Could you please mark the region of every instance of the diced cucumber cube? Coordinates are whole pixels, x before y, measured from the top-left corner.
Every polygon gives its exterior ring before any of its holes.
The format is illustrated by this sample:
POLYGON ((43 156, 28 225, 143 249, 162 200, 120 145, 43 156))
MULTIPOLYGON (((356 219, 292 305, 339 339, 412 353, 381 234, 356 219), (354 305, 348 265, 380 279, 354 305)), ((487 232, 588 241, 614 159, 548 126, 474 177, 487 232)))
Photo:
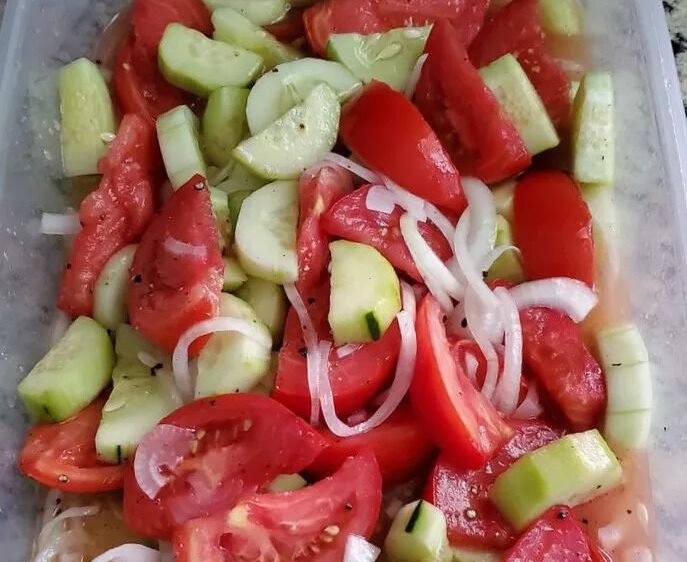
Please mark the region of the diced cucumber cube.
POLYGON ((120 324, 117 328, 115 336, 115 350, 118 364, 122 359, 133 361, 140 361, 140 353, 152 358, 156 361, 162 363, 169 360, 168 354, 160 348, 148 340, 132 326, 128 324, 120 324))
POLYGON ((223 258, 224 262, 224 276, 223 291, 230 292, 236 291, 238 289, 249 279, 236 259, 232 257, 225 257, 223 258))
POLYGON ((497 213, 510 223, 514 221, 513 206, 514 193, 518 182, 513 180, 509 180, 492 187, 492 193, 497 213))
POLYGON ((606 369, 628 366, 638 363, 644 363, 649 361, 649 357, 648 352, 642 337, 635 324, 623 324, 602 329, 596 334, 596 338, 601 362, 606 369))
POLYGON ((212 11, 224 8, 230 8, 236 11, 256 25, 261 26, 277 22, 285 16, 289 8, 289 3, 285 0, 204 0, 207 7, 212 11))
POLYGON ((288 308, 288 303, 283 288, 279 285, 251 276, 235 294, 249 304, 255 311, 258 317, 269 329, 272 335, 273 342, 277 344, 281 342, 288 308))
POLYGON ((639 449, 643 448, 647 445, 649 437, 651 425, 651 410, 641 410, 636 412, 614 413, 607 414, 604 424, 604 434, 610 445, 617 451, 639 449))
POLYGON ((575 36, 581 34, 583 25, 582 20, 582 12, 577 0, 539 0, 539 14, 541 22, 545 32, 549 34, 563 36, 575 36))
POLYGON ((226 86, 216 90, 210 94, 202 119, 202 143, 209 160, 213 164, 220 167, 225 166, 232 160, 231 152, 246 135, 248 131, 245 113, 249 90, 230 86, 226 86))
POLYGON ((175 190, 181 187, 197 174, 207 178, 207 169, 198 139, 199 131, 198 119, 187 106, 179 106, 158 117, 157 122, 157 130, 159 143, 168 177, 175 190))
MULTIPOLYGON (((506 280, 516 284, 522 283, 526 278, 520 256, 517 250, 512 249, 504 252, 492 265, 488 271, 487 279, 490 281, 499 280, 506 280)), ((503 216, 497 215, 497 227, 496 246, 509 245, 514 245, 510 224, 503 216)))
POLYGON ((621 413, 652 408, 652 385, 650 367, 648 362, 620 367, 611 367, 605 370, 605 374, 608 400, 607 407, 607 413, 621 413))
POLYGON ((384 544, 384 552, 391 562, 450 562, 452 558, 452 552, 448 545, 446 521, 443 512, 425 500, 419 500, 403 507, 395 517, 384 544))
POLYGON ((129 245, 116 252, 107 262, 100 273, 94 288, 94 301, 93 316, 96 321, 109 330, 116 330, 119 325, 126 322, 128 314, 127 305, 127 291, 130 275, 130 271, 137 245, 129 245))

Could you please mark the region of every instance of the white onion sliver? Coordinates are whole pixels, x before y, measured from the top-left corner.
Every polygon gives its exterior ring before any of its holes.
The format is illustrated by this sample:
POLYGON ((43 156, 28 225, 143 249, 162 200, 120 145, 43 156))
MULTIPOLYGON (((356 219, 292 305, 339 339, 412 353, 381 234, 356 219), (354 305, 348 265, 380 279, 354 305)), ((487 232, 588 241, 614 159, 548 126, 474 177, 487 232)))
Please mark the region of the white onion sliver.
POLYGON ((336 353, 338 358, 344 358, 354 353, 362 347, 362 344, 351 343, 340 346, 336 349, 336 353))
POLYGON ((380 212, 387 214, 391 214, 394 210, 395 206, 394 194, 385 187, 380 185, 372 185, 369 190, 366 197, 366 208, 371 211, 380 212))
POLYGON ((539 416, 543 412, 543 408, 540 402, 538 390, 536 384, 531 381, 525 398, 514 412, 512 417, 519 419, 533 419, 539 416))
POLYGON ((477 358, 471 353, 466 353, 465 359, 466 363, 466 374, 473 384, 477 384, 477 373, 479 366, 479 362, 477 358))
POLYGON ((614 550, 619 545, 623 538, 623 534, 619 525, 615 524, 610 524, 603 527, 599 528, 597 532, 599 543, 605 550, 614 550))
POLYGON ((126 544, 111 549, 93 559, 92 562, 160 562, 161 556, 159 551, 140 544, 126 544))
POLYGON ((450 220, 434 205, 426 201, 425 206, 425 210, 428 218, 440 231, 451 246, 453 245, 455 229, 450 220))
POLYGON ((302 330, 305 343, 308 348, 313 348, 317 346, 317 334, 304 302, 300 294, 294 284, 285 284, 284 289, 287 297, 290 303, 293 307, 299 319, 302 330))
POLYGON ((93 506, 73 507, 66 510, 49 520, 42 528, 39 534, 36 542, 39 550, 45 550, 48 539, 56 530, 56 527, 67 519, 78 518, 95 515, 100 511, 99 506, 94 505, 93 506))
POLYGON ((478 298, 472 287, 469 287, 466 292, 465 303, 465 316, 468 324, 468 328, 472 334, 474 339, 480 348, 487 362, 487 366, 485 380, 481 392, 487 399, 491 400, 495 391, 498 379, 498 374, 499 366, 497 353, 489 338, 488 334, 482 329, 482 312, 478 298))
POLYGON ((165 239, 164 244, 164 248, 170 253, 179 256, 190 256, 202 259, 206 257, 207 253, 207 249, 203 246, 199 246, 187 243, 170 236, 165 239))
POLYGON ((362 537, 355 535, 349 535, 346 541, 346 543, 343 562, 375 562, 380 555, 381 551, 378 547, 368 542, 362 537))
POLYGON ((82 229, 78 213, 42 213, 40 232, 46 235, 73 235, 79 233, 82 229))
POLYGON ((420 222, 425 222, 427 219, 427 214, 425 208, 425 200, 411 193, 386 176, 381 176, 384 184, 388 190, 392 192, 396 202, 400 206, 413 217, 420 222))
POLYGON ((497 408, 504 414, 508 415, 514 412, 518 404, 522 371, 522 361, 523 339, 518 309, 506 288, 496 288, 495 293, 502 306, 503 319, 505 334, 505 349, 503 370, 494 394, 494 402, 497 408))
POLYGON ((335 153, 329 153, 325 155, 324 160, 328 161, 348 170, 362 179, 370 183, 377 184, 382 182, 379 175, 365 167, 347 158, 335 153))
POLYGON ((581 281, 568 278, 550 278, 523 283, 512 288, 510 292, 518 308, 543 307, 555 309, 565 313, 575 322, 581 322, 588 315, 598 302, 598 298, 594 291, 581 281))
POLYGON ((468 248, 475 263, 481 264, 488 253, 493 249, 496 238, 496 222, 497 216, 495 202, 491 190, 480 180, 473 178, 462 178, 462 184, 468 201, 471 218, 468 239, 468 248))
POLYGON ((408 99, 412 99, 414 96, 416 88, 421 76, 422 70, 426 61, 428 57, 428 53, 423 53, 418 59, 409 77, 408 82, 405 89, 405 95, 408 99))

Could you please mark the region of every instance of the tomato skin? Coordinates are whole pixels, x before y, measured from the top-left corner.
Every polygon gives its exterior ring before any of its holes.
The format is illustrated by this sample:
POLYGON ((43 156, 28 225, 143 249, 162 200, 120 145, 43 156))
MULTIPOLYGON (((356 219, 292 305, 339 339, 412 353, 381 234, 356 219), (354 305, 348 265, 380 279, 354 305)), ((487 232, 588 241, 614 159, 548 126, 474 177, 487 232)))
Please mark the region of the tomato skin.
POLYGON ((320 476, 332 473, 342 465, 346 458, 356 455, 367 449, 374 451, 385 486, 397 484, 407 481, 426 465, 434 450, 434 445, 427 437, 422 427, 418 424, 412 411, 408 405, 401 405, 397 410, 386 422, 367 433, 346 438, 338 437, 326 429, 319 430, 327 440, 329 445, 308 469, 309 474, 320 476))
MULTIPOLYGON (((129 320, 144 336, 169 351, 173 351, 180 336, 195 323, 217 316, 223 281, 223 263, 218 242, 218 232, 205 180, 200 176, 195 176, 169 199, 153 220, 141 240, 132 265, 128 293, 129 320), (165 241, 170 238, 205 249, 205 257, 174 254, 165 248, 165 241)), ((199 351, 199 346, 195 345, 192 350, 199 351)))
POLYGON ((116 138, 111 144, 106 155, 99 163, 99 170, 103 175, 98 188, 87 196, 81 204, 79 216, 83 228, 76 237, 62 278, 58 303, 60 309, 71 316, 91 316, 93 307, 93 291, 98 275, 110 257, 117 251, 128 244, 137 241, 153 216, 154 208, 154 186, 155 178, 151 172, 155 142, 155 130, 136 115, 126 115, 121 122, 116 138))
POLYGON ((280 20, 270 25, 264 26, 264 29, 271 34, 278 40, 284 43, 292 43, 305 35, 305 30, 303 18, 303 9, 295 8, 291 8, 285 16, 280 20))
POLYGON ((446 517, 450 542, 456 545, 484 548, 506 549, 516 541, 517 534, 489 500, 488 492, 495 479, 524 454, 550 443, 560 437, 561 432, 541 421, 532 421, 510 420, 510 424, 516 434, 479 470, 457 468, 444 454, 437 460, 428 479, 424 495, 425 499, 442 510, 446 517), (473 509, 476 513, 476 517, 467 517, 468 509, 473 509))
POLYGON ((353 181, 351 173, 340 167, 332 165, 325 165, 313 174, 302 174, 300 182, 300 212, 297 247, 298 251, 299 275, 297 287, 300 292, 304 294, 314 287, 321 279, 326 270, 329 259, 329 250, 328 246, 330 238, 321 225, 323 215, 329 210, 334 203, 353 190, 353 181))
POLYGON ((173 528, 197 517, 206 517, 217 511, 231 508, 242 495, 255 492, 281 474, 299 472, 309 465, 326 446, 326 441, 309 425, 272 399, 252 394, 232 394, 199 400, 186 405, 163 419, 160 423, 196 430, 204 430, 207 434, 198 453, 185 459, 177 468, 173 479, 163 487, 155 500, 148 499, 137 484, 132 466, 127 469, 124 484, 124 516, 127 523, 137 534, 163 539, 170 539, 173 528), (252 422, 249 429, 245 431, 244 420, 252 422))
POLYGON ((595 253, 592 230, 593 218, 577 184, 563 172, 551 171, 530 173, 517 184, 514 196, 514 217, 513 226, 515 242, 520 249, 524 268, 528 279, 540 279, 554 277, 568 277, 580 280, 593 288, 595 269, 594 257, 595 253))
MULTIPOLYGON (((395 321, 380 340, 365 344, 349 355, 339 358, 334 348, 329 354, 330 367, 329 372, 336 410, 339 415, 346 415, 362 408, 383 389, 393 373, 400 349, 400 333, 398 325, 395 321)), ((310 416, 310 395, 307 382, 307 355, 301 327, 295 310, 291 309, 288 314, 285 328, 284 345, 280 351, 275 388, 271 396, 305 419, 310 416)), ((310 292, 305 300, 305 304, 320 339, 332 339, 327 318, 329 307, 330 286, 327 280, 310 292)))
POLYGON ((529 166, 531 157, 522 138, 494 95, 484 83, 476 68, 469 61, 465 48, 448 22, 440 21, 435 24, 425 49, 429 56, 423 68, 415 97, 418 108, 435 130, 461 173, 478 177, 486 182, 497 182, 516 174, 529 166))
MULTIPOLYGON (((400 232, 400 219, 404 211, 398 205, 392 213, 388 214, 367 209, 366 200, 371 186, 363 186, 337 201, 322 217, 322 223, 324 230, 333 236, 370 245, 376 249, 397 269, 405 273, 418 282, 422 282, 422 278, 400 232)), ((418 223, 419 231, 436 254, 444 261, 451 257, 452 251, 447 241, 432 222, 418 223)))
POLYGON ((209 518, 193 520, 175 530, 173 541, 176 562, 226 562, 249 562, 285 560, 302 560, 306 562, 340 562, 343 557, 347 536, 354 534, 369 538, 376 524, 382 497, 382 478, 373 455, 367 453, 348 459, 334 475, 306 488, 292 492, 248 496, 240 501, 234 513, 245 513, 238 523, 224 510, 209 518), (322 540, 324 529, 335 528, 339 531, 329 535, 333 540, 322 540))
POLYGON ((28 477, 50 488, 66 492, 85 493, 96 493, 121 489, 124 477, 124 467, 111 465, 98 461, 95 446, 95 436, 100 423, 102 408, 105 402, 103 397, 92 403, 74 417, 61 423, 47 424, 38 424, 29 431, 19 456, 19 470, 28 477))
POLYGON ((544 308, 532 308, 521 311, 520 317, 523 335, 523 359, 551 398, 563 412, 573 430, 580 431, 594 427, 604 409, 606 401, 605 380, 600 366, 584 345, 579 328, 569 317, 556 310, 544 308))
POLYGON ((371 166, 415 194, 435 204, 460 212, 466 207, 466 200, 463 192, 459 174, 436 136, 417 108, 402 94, 382 83, 373 81, 360 95, 345 106, 341 118, 340 133, 345 144, 371 166))
POLYGON ((442 319, 442 313, 436 300, 429 294, 421 303, 416 324, 417 342, 416 366, 410 393, 414 411, 432 439, 459 466, 467 468, 481 468, 498 448, 512 436, 513 432, 491 404, 475 388, 462 370, 456 364, 451 355, 442 319))

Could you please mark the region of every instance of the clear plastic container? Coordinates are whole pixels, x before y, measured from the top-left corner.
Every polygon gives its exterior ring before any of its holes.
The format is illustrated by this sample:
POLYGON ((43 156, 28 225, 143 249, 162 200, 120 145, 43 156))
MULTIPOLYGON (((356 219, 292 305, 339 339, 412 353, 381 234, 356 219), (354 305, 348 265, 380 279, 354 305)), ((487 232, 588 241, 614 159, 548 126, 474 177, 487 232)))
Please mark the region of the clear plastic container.
MULTIPOLYGON (((680 562, 687 560, 687 535, 684 531, 687 512, 687 379, 684 367, 687 363, 687 132, 674 61, 660 0, 586 0, 588 26, 597 66, 614 72, 617 102, 618 144, 616 197, 619 219, 621 262, 630 279, 633 310, 651 352, 655 382, 655 413, 651 462, 659 539, 659 561, 680 562)), ((35 488, 16 471, 16 454, 28 422, 15 393, 16 384, 48 347, 55 319, 54 301, 62 260, 60 240, 38 234, 41 211, 64 211, 68 201, 60 177, 59 129, 54 69, 78 56, 89 55, 101 29, 124 3, 120 0, 8 0, 0 40, 0 542, 3 562, 26 562, 31 544, 37 505, 35 488)))

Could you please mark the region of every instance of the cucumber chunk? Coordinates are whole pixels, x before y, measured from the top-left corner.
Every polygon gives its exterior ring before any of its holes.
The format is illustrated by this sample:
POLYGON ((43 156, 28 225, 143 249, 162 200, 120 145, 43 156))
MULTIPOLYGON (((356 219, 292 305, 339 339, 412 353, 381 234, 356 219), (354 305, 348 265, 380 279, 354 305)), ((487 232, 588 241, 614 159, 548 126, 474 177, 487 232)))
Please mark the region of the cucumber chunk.
POLYGON ((63 173, 67 177, 98 174, 97 162, 106 154, 107 147, 102 135, 113 135, 116 129, 113 107, 107 85, 98 67, 87 59, 81 58, 61 68, 58 75, 61 119, 61 142, 63 173))
POLYGON ((238 262, 234 257, 223 257, 224 263, 224 272, 223 291, 230 292, 235 291, 244 285, 248 279, 248 278, 238 262))
POLYGON ((614 112, 614 98, 611 74, 604 72, 591 72, 584 76, 577 93, 573 107, 571 144, 572 148, 573 176, 581 183, 595 183, 608 184, 613 183, 615 163, 614 112))
POLYGON ((335 34, 330 37, 327 46, 327 57, 341 63, 358 78, 366 83, 375 80, 384 82, 398 91, 404 91, 418 59, 424 50, 432 26, 396 29, 383 33, 376 33, 369 35, 362 35, 357 33, 335 34))
POLYGON ((652 412, 648 409, 633 412, 615 413, 608 413, 605 418, 603 431, 605 436, 609 443, 616 451, 640 449, 646 447, 650 434, 652 412))
POLYGON ((246 302, 255 310, 258 317, 270 330, 275 346, 281 342, 288 308, 288 303, 283 288, 279 285, 251 276, 235 294, 246 302))
POLYGON ((335 92, 325 84, 320 84, 313 89, 303 103, 294 107, 258 134, 240 143, 233 153, 235 158, 259 176, 269 179, 289 179, 298 178, 302 172, 319 161, 336 144, 340 113, 340 106, 335 92))
POLYGON ((500 552, 469 548, 459 547, 452 547, 453 562, 501 562, 503 559, 503 553, 500 552))
POLYGON ((605 372, 608 400, 606 413, 622 413, 640 410, 649 410, 652 406, 652 383, 649 363, 645 362, 621 367, 612 367, 605 372))
POLYGON ((267 25, 276 22, 284 17, 288 13, 289 5, 286 0, 204 0, 207 7, 212 11, 224 8, 231 8, 255 24, 259 26, 267 25))
MULTIPOLYGON (((117 328, 115 336, 115 351, 117 358, 117 366, 123 360, 136 361, 140 362, 139 355, 142 354, 158 362, 163 363, 169 360, 168 354, 160 348, 148 340, 130 324, 120 324, 117 328)), ((146 374, 149 374, 149 368, 146 368, 146 374)))
POLYGON ((337 346, 347 343, 366 342, 380 339, 386 331, 401 308, 400 283, 393 266, 375 249, 367 245, 340 240, 330 244, 331 258, 331 294, 328 320, 337 346))
POLYGON ((634 324, 623 324, 602 329, 596 335, 596 339, 601 362, 605 369, 622 367, 649 362, 649 357, 648 352, 640 332, 634 324))
POLYGON ((115 330, 121 324, 126 322, 128 313, 127 308, 127 291, 130 275, 129 271, 138 245, 129 245, 116 252, 107 262, 100 273, 94 288, 94 299, 93 318, 108 330, 115 330))
POLYGON ((270 70, 280 64, 298 59, 300 55, 296 50, 283 44, 261 27, 255 24, 235 10, 230 8, 221 8, 214 11, 212 15, 212 22, 215 28, 214 39, 227 43, 255 52, 263 58, 265 70, 270 70))
POLYGON ((259 79, 254 86, 248 99, 246 111, 249 128, 253 135, 262 131, 293 108, 306 100, 317 85, 326 83, 337 95, 341 103, 361 89, 361 82, 347 69, 340 63, 311 58, 305 58, 296 61, 279 65, 259 79))
POLYGON ((198 119, 187 106, 179 106, 158 117, 156 126, 161 151, 166 171, 173 188, 178 189, 190 180, 196 173, 207 178, 207 169, 198 139, 199 131, 198 119))
POLYGON ((577 0, 539 0, 539 15, 544 31, 548 34, 563 36, 574 36, 582 34, 582 12, 577 0))
POLYGON ((58 422, 69 418, 77 413, 95 399, 110 382, 114 361, 113 346, 106 329, 90 318, 86 317, 79 317, 72 323, 58 343, 45 355, 19 384, 18 393, 30 413, 36 420, 48 422, 58 422))
POLYGON ((222 178, 215 186, 216 188, 226 192, 227 194, 231 194, 235 192, 244 191, 252 192, 265 185, 268 181, 255 175, 247 168, 232 158, 231 162, 226 166, 222 178))
POLYGON ((238 191, 230 194, 229 199, 230 219, 235 234, 236 227, 238 223, 238 219, 244 202, 254 191, 238 191))
POLYGON ((271 358, 270 368, 268 372, 251 391, 251 393, 259 394, 267 397, 271 396, 275 386, 279 359, 279 353, 273 350, 271 358))
POLYGON ((492 193, 497 213, 510 223, 512 223, 514 219, 513 202, 515 189, 518 183, 512 179, 492 187, 492 193))
POLYGON ((230 86, 226 86, 216 90, 210 94, 202 119, 202 144, 209 161, 213 164, 220 167, 226 166, 232 159, 231 152, 246 135, 248 131, 245 113, 249 90, 230 86))
POLYGON ((485 83, 493 93, 520 134, 529 152, 534 155, 554 147, 560 143, 560 139, 541 99, 516 58, 511 54, 507 54, 479 70, 480 74, 485 83))
MULTIPOLYGON (((198 398, 228 393, 246 392, 254 388, 269 370, 271 361, 271 350, 258 342, 241 334, 233 332, 223 332, 212 335, 198 357, 195 396, 198 398)), ((255 312, 247 303, 232 295, 223 292, 220 302, 220 316, 238 318, 253 322, 268 334, 268 329, 260 322, 255 312)))
POLYGON ((254 80, 262 69, 263 63, 261 56, 244 49, 207 38, 203 33, 173 22, 166 28, 159 46, 159 66, 164 77, 175 86, 201 96, 206 97, 213 91, 223 86, 246 86, 254 80))
MULTIPOLYGON (((295 282, 298 276, 298 262, 296 246, 299 209, 299 186, 297 181, 279 181, 270 184, 248 195, 242 203, 235 230, 235 246, 241 266, 249 275, 279 284, 295 282)), ((238 193, 233 195, 234 200, 238 198, 238 193)))
POLYGON ((518 530, 522 530, 546 510, 557 504, 573 506, 603 494, 618 485, 622 479, 622 469, 617 459, 598 431, 594 429, 583 433, 571 434, 523 456, 496 479, 490 492, 491 500, 510 523, 518 530))
MULTIPOLYGON (((500 279, 509 281, 515 284, 522 283, 526 278, 519 253, 515 250, 508 250, 501 255, 492 265, 488 271, 487 280, 492 281, 500 279)), ((496 246, 507 245, 512 245, 514 243, 510 224, 502 215, 497 215, 496 226, 497 224, 496 246)))
POLYGON ((218 228, 220 248, 222 251, 227 247, 231 245, 233 235, 230 214, 228 196, 225 192, 215 188, 210 188, 211 204, 216 223, 218 228))
POLYGON ((267 487, 267 492, 276 493, 295 491, 303 488, 307 485, 307 481, 298 474, 284 474, 276 477, 267 487))
POLYGON ((384 552, 391 562, 450 562, 452 554, 448 544, 446 523, 444 515, 438 508, 423 500, 418 500, 403 507, 395 517, 384 543, 384 552))

